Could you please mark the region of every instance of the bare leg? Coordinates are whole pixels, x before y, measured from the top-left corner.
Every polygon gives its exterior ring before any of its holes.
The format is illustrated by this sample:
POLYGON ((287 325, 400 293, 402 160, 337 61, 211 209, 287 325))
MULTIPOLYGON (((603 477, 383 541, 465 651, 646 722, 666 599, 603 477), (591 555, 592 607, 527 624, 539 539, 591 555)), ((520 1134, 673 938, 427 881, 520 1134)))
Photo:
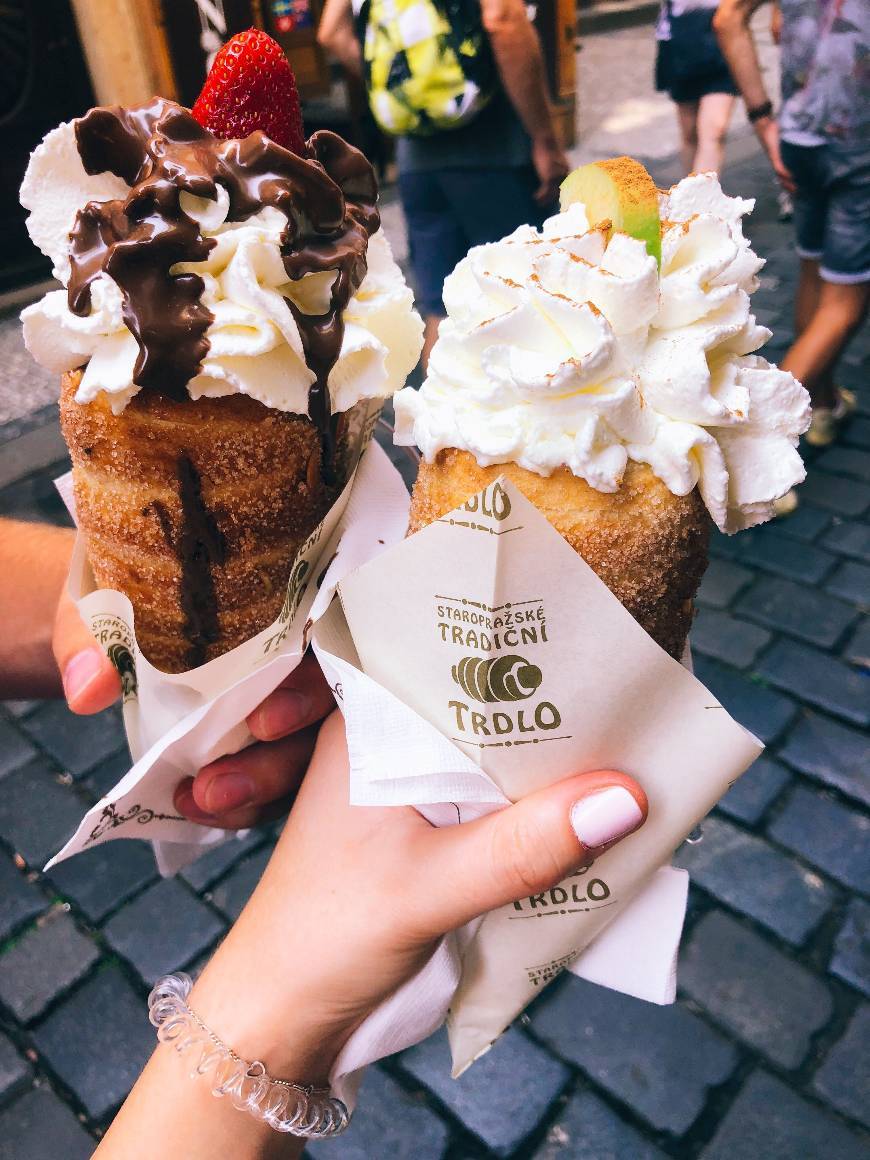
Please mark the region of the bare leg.
POLYGON ((699 103, 695 102, 676 102, 676 108, 681 141, 680 149, 683 166, 686 173, 691 172, 698 143, 697 128, 697 122, 699 103))
POLYGON ((421 354, 421 363, 424 376, 427 372, 429 356, 436 340, 438 336, 438 331, 442 316, 438 315, 427 315, 425 319, 424 338, 424 342, 421 354))
POLYGON ((795 301, 795 334, 798 338, 807 328, 818 307, 822 284, 819 268, 819 263, 817 259, 800 258, 800 266, 799 281, 795 301))
POLYGON ((782 366, 793 374, 808 389, 814 406, 831 408, 837 403, 831 377, 838 360, 849 340, 865 318, 870 300, 870 283, 843 285, 820 280, 818 304, 807 324, 784 358, 782 366))
POLYGON ((733 95, 722 93, 711 93, 702 97, 699 104, 697 116, 697 147, 692 166, 695 172, 720 172, 724 158, 725 139, 735 100, 733 95))
MULTIPOLYGON (((795 302, 795 337, 800 337, 806 330, 818 308, 822 285, 818 260, 801 258, 799 279, 795 302)), ((820 400, 834 399, 833 366, 818 375, 816 382, 816 394, 820 405, 828 406, 820 400)))

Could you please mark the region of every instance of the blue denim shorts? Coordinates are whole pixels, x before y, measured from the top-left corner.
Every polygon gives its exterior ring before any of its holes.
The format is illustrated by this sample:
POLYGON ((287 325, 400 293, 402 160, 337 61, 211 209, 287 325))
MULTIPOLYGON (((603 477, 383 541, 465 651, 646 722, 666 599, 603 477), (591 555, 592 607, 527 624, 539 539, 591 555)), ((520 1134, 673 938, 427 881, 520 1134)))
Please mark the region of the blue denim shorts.
POLYGON ((519 226, 527 223, 539 226, 548 214, 558 212, 558 203, 543 212, 533 198, 538 182, 533 166, 486 168, 461 168, 426 171, 401 172, 399 178, 400 196, 407 224, 418 308, 425 315, 444 315, 442 293, 444 281, 471 247, 495 241, 511 233, 519 226))
POLYGON ((782 160, 795 178, 797 190, 794 200, 794 218, 798 252, 801 257, 819 261, 821 277, 826 281, 844 284, 855 284, 870 281, 870 149, 865 145, 848 148, 838 143, 810 146, 796 145, 783 140, 781 144, 782 160))

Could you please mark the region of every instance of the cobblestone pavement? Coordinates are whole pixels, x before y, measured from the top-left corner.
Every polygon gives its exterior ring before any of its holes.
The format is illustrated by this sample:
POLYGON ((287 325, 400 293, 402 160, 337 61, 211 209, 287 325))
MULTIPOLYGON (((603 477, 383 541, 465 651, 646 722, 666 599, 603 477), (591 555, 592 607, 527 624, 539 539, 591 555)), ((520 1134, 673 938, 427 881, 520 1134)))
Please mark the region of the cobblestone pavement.
MULTIPOLYGON (((534 1160, 660 1160, 665 1157, 711 1160, 851 1160, 870 1155, 870 912, 868 866, 870 659, 870 333, 864 330, 843 364, 840 382, 858 391, 862 406, 835 447, 813 455, 797 513, 783 521, 730 539, 716 536, 693 634, 698 673, 735 716, 766 741, 769 749, 707 819, 703 841, 678 853, 693 879, 676 1006, 658 1009, 568 977, 553 984, 530 1011, 458 1082, 449 1081, 446 1042, 441 1035, 369 1071, 355 1122, 342 1140, 309 1148, 319 1160, 470 1160, 487 1156, 534 1160)), ((119 716, 114 709, 92 720, 74 719, 61 704, 28 702, 3 705, 0 716, 0 1159, 75 1160, 89 1155, 153 1045, 143 1000, 154 977, 165 970, 199 965, 238 913, 266 863, 275 835, 269 830, 226 845, 172 880, 159 881, 146 846, 117 841, 41 875, 39 868, 68 836, 84 809, 126 770, 119 716)), ((64 464, 53 410, 0 428, 0 514, 60 522, 64 519, 50 482, 64 464)), ((756 155, 736 165, 725 184, 761 196, 749 231, 768 262, 756 301, 759 318, 776 332, 768 351, 776 359, 788 344, 795 271, 789 228, 778 223, 768 172, 756 155)), ((655 168, 661 182, 677 176, 667 162, 655 168)))

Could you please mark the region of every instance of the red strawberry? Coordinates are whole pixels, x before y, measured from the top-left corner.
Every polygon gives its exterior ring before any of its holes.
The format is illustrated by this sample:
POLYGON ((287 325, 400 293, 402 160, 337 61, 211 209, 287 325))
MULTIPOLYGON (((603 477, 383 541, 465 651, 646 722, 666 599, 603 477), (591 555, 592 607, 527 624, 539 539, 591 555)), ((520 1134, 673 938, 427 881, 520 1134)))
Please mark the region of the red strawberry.
POLYGON ((216 57, 201 92, 192 109, 192 115, 205 128, 219 138, 242 138, 259 129, 277 143, 301 156, 307 153, 298 93, 291 66, 278 43, 261 30, 251 28, 234 36, 225 44, 216 57))

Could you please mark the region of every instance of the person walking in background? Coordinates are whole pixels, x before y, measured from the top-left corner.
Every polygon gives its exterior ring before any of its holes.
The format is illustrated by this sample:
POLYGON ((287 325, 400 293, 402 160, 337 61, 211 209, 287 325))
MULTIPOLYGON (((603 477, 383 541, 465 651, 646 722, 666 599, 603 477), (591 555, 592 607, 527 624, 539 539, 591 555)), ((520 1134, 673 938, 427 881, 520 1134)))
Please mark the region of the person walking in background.
POLYGON ((681 154, 685 172, 720 171, 723 163, 725 137, 734 106, 736 87, 713 30, 713 15, 719 0, 663 0, 656 30, 658 45, 655 80, 657 90, 667 92, 676 105, 681 142, 681 154))
POLYGON ((373 113, 383 128, 396 135, 400 194, 407 225, 419 307, 426 321, 423 369, 445 313, 441 296, 444 280, 472 246, 496 241, 525 223, 537 224, 557 209, 559 185, 571 168, 557 136, 550 108, 541 45, 522 0, 415 0, 365 0, 355 19, 351 0, 325 0, 317 38, 351 73, 365 77, 373 113))
POLYGON ((835 440, 839 424, 856 405, 853 394, 833 384, 837 362, 865 318, 870 298, 870 6, 866 0, 781 0, 781 106, 778 122, 764 85, 749 22, 762 0, 721 0, 714 24, 724 53, 747 106, 747 113, 783 187, 794 194, 794 217, 800 274, 795 310, 795 341, 780 364, 805 385, 813 401, 813 422, 805 438, 811 445, 824 446, 835 440))

